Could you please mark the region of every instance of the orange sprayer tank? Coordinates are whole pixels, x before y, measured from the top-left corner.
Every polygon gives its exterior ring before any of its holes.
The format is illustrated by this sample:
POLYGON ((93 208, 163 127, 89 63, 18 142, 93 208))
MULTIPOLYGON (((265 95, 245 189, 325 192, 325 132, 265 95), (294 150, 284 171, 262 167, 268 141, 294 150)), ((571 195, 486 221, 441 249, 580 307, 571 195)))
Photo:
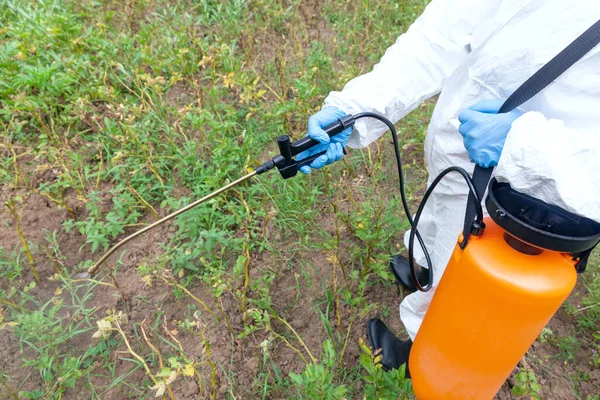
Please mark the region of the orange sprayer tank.
POLYGON ((516 250, 507 243, 504 230, 487 217, 485 233, 479 237, 473 237, 463 251, 457 244, 412 346, 409 363, 415 394, 419 400, 468 399, 492 399, 527 350, 576 285, 576 274, 573 258, 559 252, 535 249, 540 254, 530 255, 516 250))

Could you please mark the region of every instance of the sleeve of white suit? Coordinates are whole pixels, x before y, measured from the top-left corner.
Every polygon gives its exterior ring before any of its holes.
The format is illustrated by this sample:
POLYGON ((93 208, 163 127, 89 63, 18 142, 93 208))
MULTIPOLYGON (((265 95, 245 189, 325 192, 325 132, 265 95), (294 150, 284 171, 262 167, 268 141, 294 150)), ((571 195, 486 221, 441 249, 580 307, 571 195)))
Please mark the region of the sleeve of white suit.
MULTIPOLYGON (((395 123, 415 108, 424 100, 440 92, 441 88, 448 77, 468 55, 473 29, 481 17, 483 5, 488 1, 460 0, 433 0, 426 8, 424 12, 411 26, 406 33, 400 36, 395 44, 391 46, 373 70, 350 81, 341 92, 331 92, 325 101, 325 106, 334 106, 347 113, 355 114, 359 112, 372 111, 382 114, 395 123)), ((348 143, 351 148, 365 147, 382 135, 387 128, 378 121, 368 118, 358 120, 348 143)))
POLYGON ((595 131, 583 130, 566 127, 562 120, 548 119, 540 112, 527 112, 513 123, 504 146, 496 171, 496 178, 501 182, 507 182, 516 190, 581 216, 600 222, 600 129, 595 131))

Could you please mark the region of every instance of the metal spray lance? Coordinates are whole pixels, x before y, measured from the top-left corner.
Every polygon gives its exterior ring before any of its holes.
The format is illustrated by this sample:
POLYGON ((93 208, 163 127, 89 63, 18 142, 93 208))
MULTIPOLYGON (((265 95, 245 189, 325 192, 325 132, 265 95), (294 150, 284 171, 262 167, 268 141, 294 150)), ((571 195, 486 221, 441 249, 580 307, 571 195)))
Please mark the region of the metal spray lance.
MULTIPOLYGON (((294 159, 298 154, 319 144, 317 141, 307 136, 295 142, 291 142, 289 135, 282 135, 277 138, 280 154, 276 156, 272 159, 262 164, 252 172, 218 189, 206 196, 178 210, 124 238, 106 252, 87 272, 90 276, 97 272, 102 263, 108 259, 111 255, 128 242, 191 209, 244 182, 255 176, 266 172, 276 167, 279 171, 284 179, 286 179, 296 176, 300 167, 311 164, 316 159, 327 153, 324 151, 301 160, 294 159)), ((341 118, 337 121, 324 129, 330 137, 337 135, 346 129, 353 126, 355 121, 355 117, 348 115, 341 118)))

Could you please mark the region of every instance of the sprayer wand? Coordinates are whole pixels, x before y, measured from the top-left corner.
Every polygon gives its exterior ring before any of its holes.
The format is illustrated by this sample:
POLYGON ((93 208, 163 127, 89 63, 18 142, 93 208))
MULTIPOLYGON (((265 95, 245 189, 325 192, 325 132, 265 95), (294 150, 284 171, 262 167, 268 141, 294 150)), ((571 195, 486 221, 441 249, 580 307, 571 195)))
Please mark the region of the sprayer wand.
MULTIPOLYGON (((416 228, 427 200, 439 182, 448 174, 454 172, 462 175, 472 195, 476 205, 476 217, 472 225, 471 234, 481 235, 485 226, 483 222, 483 213, 480 199, 475 189, 472 179, 464 169, 459 167, 450 167, 440 173, 428 188, 416 214, 414 220, 409 210, 405 194, 400 148, 396 130, 392 122, 382 115, 371 112, 364 112, 354 115, 345 115, 323 130, 332 137, 353 126, 356 120, 363 118, 373 118, 379 120, 389 128, 392 135, 398 172, 400 193, 405 214, 411 226, 411 231, 408 249, 409 254, 408 258, 411 274, 418 290, 426 292, 431 289, 434 281, 433 276, 433 267, 429 253, 421 236, 416 228), (421 285, 418 279, 413 257, 415 236, 423 252, 427 263, 429 279, 427 285, 421 285)), ((308 136, 293 143, 288 135, 282 135, 277 138, 280 154, 256 168, 253 172, 176 211, 123 239, 110 249, 87 271, 89 275, 94 274, 103 262, 112 254, 126 243, 146 232, 216 196, 256 175, 260 175, 272 169, 277 168, 284 179, 295 177, 302 166, 309 165, 318 158, 326 154, 326 150, 301 160, 294 159, 300 153, 321 144, 308 136)))
MULTIPOLYGON (((288 135, 282 135, 277 138, 277 142, 281 153, 272 159, 262 164, 252 172, 220 188, 208 195, 174 212, 130 235, 120 241, 106 252, 93 266, 88 269, 87 273, 92 276, 107 258, 125 244, 148 231, 170 220, 187 211, 257 175, 262 174, 276 167, 279 171, 284 179, 286 179, 296 176, 298 171, 302 166, 309 165, 315 160, 327 152, 324 151, 301 160, 294 159, 298 154, 319 144, 317 141, 307 136, 293 143, 288 135)), ((331 138, 346 129, 353 126, 355 119, 352 115, 348 115, 341 118, 337 121, 324 129, 331 138)))
POLYGON ((106 252, 93 266, 88 269, 88 273, 92 276, 96 271, 105 260, 117 250, 125 244, 146 232, 164 223, 210 199, 247 180, 258 174, 255 170, 241 178, 222 187, 208 195, 176 211, 128 236, 120 241, 106 252))

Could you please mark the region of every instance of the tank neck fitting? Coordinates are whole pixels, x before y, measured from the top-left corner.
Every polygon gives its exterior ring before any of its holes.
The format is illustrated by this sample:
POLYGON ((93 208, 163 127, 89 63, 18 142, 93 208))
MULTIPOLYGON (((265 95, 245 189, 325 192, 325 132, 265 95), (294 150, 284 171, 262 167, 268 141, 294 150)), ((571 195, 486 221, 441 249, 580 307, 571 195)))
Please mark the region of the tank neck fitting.
POLYGON ((532 246, 524 242, 505 232, 504 235, 504 240, 510 247, 519 252, 528 255, 536 256, 543 253, 542 249, 532 246))

